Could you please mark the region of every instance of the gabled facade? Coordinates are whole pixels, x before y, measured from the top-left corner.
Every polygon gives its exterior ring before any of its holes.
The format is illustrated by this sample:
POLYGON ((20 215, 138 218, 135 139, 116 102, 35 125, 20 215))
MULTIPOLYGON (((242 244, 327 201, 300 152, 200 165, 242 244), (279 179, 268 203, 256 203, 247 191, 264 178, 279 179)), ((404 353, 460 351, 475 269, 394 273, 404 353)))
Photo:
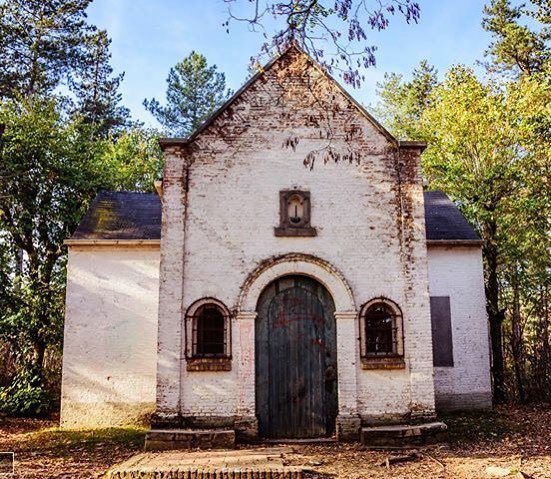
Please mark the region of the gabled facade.
POLYGON ((361 425, 435 417, 436 407, 485 407, 491 404, 487 331, 479 239, 444 194, 423 192, 420 170, 421 143, 399 143, 303 53, 294 46, 260 72, 189 140, 162 139, 165 163, 160 200, 150 195, 105 193, 98 198, 70 241, 62 413, 63 425, 80 425, 79 411, 88 405, 90 423, 130 423, 153 412, 154 428, 221 428, 235 430, 240 438, 336 436, 342 440, 357 439, 361 425), (110 349, 107 356, 88 362, 90 353, 110 349))

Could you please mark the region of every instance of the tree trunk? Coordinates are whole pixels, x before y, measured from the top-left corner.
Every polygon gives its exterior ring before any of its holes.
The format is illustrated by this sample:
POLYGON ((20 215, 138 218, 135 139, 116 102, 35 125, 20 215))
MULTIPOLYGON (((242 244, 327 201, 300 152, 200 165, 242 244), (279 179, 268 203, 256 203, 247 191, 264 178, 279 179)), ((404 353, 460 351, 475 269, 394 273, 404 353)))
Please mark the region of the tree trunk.
POLYGON ((541 286, 540 291, 541 317, 541 330, 542 350, 540 370, 542 374, 541 380, 543 397, 548 400, 551 399, 551 382, 549 379, 551 376, 551 349, 549 339, 549 315, 548 292, 547 286, 541 286))
POLYGON ((492 239, 495 237, 496 227, 495 223, 488 223, 485 228, 485 242, 483 251, 487 266, 486 292, 488 317, 490 326, 490 333, 492 360, 491 368, 493 387, 493 397, 496 404, 504 403, 506 398, 505 390, 504 371, 503 346, 502 324, 504 319, 504 311, 499 308, 498 256, 497 249, 492 239))
POLYGON ((523 337, 521 321, 520 303, 519 292, 519 288, 516 265, 512 275, 513 304, 512 313, 512 331, 511 342, 513 357, 513 362, 517 387, 518 398, 519 402, 524 403, 526 400, 526 395, 524 385, 524 365, 523 342, 523 337))
POLYGON ((40 376, 42 377, 43 375, 44 362, 46 349, 46 345, 43 341, 35 341, 33 346, 34 348, 34 361, 36 369, 40 376))

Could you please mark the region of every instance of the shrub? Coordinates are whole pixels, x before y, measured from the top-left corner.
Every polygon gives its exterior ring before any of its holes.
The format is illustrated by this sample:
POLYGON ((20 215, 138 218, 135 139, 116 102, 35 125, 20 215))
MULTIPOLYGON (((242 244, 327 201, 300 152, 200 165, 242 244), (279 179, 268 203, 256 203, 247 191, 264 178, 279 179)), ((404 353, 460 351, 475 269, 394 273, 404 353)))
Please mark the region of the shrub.
POLYGON ((17 375, 9 386, 0 388, 0 413, 16 416, 43 416, 48 414, 51 410, 54 402, 51 394, 46 388, 40 375, 29 371, 25 371, 17 375))

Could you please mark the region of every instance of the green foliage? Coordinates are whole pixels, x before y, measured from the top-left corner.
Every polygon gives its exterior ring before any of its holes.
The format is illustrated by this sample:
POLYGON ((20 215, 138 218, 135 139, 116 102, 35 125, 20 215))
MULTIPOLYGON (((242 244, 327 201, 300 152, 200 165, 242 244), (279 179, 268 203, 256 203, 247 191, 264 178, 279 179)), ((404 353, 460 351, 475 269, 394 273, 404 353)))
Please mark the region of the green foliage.
POLYGON ((430 106, 431 98, 430 94, 438 82, 436 69, 427 63, 424 59, 413 71, 411 81, 405 82, 401 74, 385 73, 383 82, 377 84, 377 92, 379 96, 379 102, 374 111, 375 116, 398 138, 402 139, 419 140, 422 134, 419 125, 423 112, 430 106))
POLYGON ((199 127, 208 117, 226 101, 232 92, 226 89, 225 75, 217 71, 216 65, 209 66, 205 57, 193 51, 190 55, 171 68, 167 80, 166 106, 162 106, 157 99, 144 100, 144 105, 172 136, 186 137, 199 127))
POLYGON ((67 73, 79 67, 84 59, 85 52, 81 48, 84 38, 88 35, 94 33, 95 28, 86 23, 86 9, 92 0, 19 0, 0 2, 0 98, 12 98, 17 95, 42 94, 52 91, 64 78, 67 73))
POLYGON ((6 256, 2 264, 3 293, 0 297, 3 305, 0 315, 0 339, 10 342, 21 357, 32 356, 39 370, 42 364, 48 344, 60 344, 63 315, 64 252, 61 244, 74 230, 94 192, 104 183, 105 173, 99 161, 100 145, 94 140, 89 128, 79 120, 68 120, 64 118, 56 101, 34 98, 0 103, 0 122, 6 125, 0 144, 0 234, 6 256))
POLYGON ((105 31, 99 31, 84 38, 83 47, 88 53, 86 58, 76 75, 71 75, 69 83, 76 99, 73 112, 81 115, 86 123, 95 125, 97 134, 105 138, 108 134, 119 133, 123 127, 128 126, 129 120, 129 110, 119 105, 122 97, 118 90, 119 86, 125 74, 113 76, 113 70, 109 63, 111 56, 109 48, 111 42, 105 31))
POLYGON ((43 416, 50 412, 53 406, 54 402, 52 395, 44 385, 41 375, 30 370, 24 370, 17 375, 11 384, 7 387, 0 388, 0 413, 16 416, 43 416))
POLYGON ((115 190, 154 191, 154 181, 160 178, 162 174, 162 154, 158 141, 158 131, 135 127, 123 132, 115 138, 111 137, 103 143, 103 150, 101 156, 101 162, 107 170, 114 172, 105 186, 115 190))
POLYGON ((484 9, 485 16, 483 22, 483 28, 492 34, 493 40, 487 52, 492 60, 491 68, 506 72, 510 71, 525 74, 531 74, 543 71, 550 58, 549 41, 551 37, 550 23, 551 17, 551 7, 548 0, 531 0, 528 5, 524 4, 516 6, 511 4, 510 0, 492 0, 484 9))
POLYGON ((123 76, 112 76, 109 48, 110 42, 106 32, 98 29, 87 22, 86 11, 92 0, 19 0, 0 2, 0 100, 34 96, 44 96, 65 87, 71 94, 66 96, 63 103, 67 111, 83 116, 86 122, 96 125, 96 133, 104 136, 123 127, 128 121, 129 111, 119 105, 120 99, 118 88, 123 76))
POLYGON ((0 391, 0 410, 6 413, 28 415, 46 413, 56 394, 51 382, 59 375, 46 369, 60 353, 63 326, 66 252, 62 242, 71 236, 99 188, 150 191, 161 170, 161 154, 156 141, 156 132, 129 126, 128 110, 120 106, 121 96, 118 91, 123 75, 114 76, 110 63, 110 40, 105 32, 87 23, 85 11, 91 0, 20 0, 12 2, 0 2, 0 341, 16 364, 3 369, 2 384, 8 385, 0 391))
POLYGON ((514 119, 507 104, 507 98, 497 86, 492 84, 485 85, 480 82, 472 70, 462 67, 454 67, 447 75, 444 81, 434 92, 434 106, 424 113, 422 122, 428 147, 423 157, 424 171, 433 187, 445 189, 457 199, 462 201, 476 217, 479 224, 489 219, 502 202, 507 201, 509 195, 518 188, 524 164, 516 160, 518 136, 514 119))
POLYGON ((40 411, 34 401, 43 397, 43 386, 37 386, 35 382, 22 382, 20 375, 29 370, 35 371, 44 385, 43 368, 47 351, 53 352, 61 345, 64 308, 65 268, 66 255, 62 242, 72 234, 95 194, 101 188, 143 190, 150 190, 160 171, 161 157, 154 132, 138 129, 122 133, 116 138, 97 139, 95 128, 84 117, 64 115, 57 99, 32 98, 0 102, 0 122, 6 125, 0 141, 0 279, 0 340, 7 342, 18 359, 19 369, 9 392, 16 395, 7 407, 25 414, 40 411))

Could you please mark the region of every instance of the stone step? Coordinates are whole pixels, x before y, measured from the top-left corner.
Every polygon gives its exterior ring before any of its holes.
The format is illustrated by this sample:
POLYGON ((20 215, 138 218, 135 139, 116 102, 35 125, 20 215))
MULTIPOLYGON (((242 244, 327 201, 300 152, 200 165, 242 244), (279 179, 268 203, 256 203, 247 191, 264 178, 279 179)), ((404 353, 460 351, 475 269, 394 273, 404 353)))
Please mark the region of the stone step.
POLYGON ((152 429, 146 433, 145 448, 146 451, 156 451, 180 449, 193 449, 197 448, 204 449, 230 449, 235 448, 235 430, 209 429, 210 430, 201 429, 152 429))
POLYGON ((440 443, 447 441, 447 425, 441 422, 432 422, 428 423, 415 425, 389 425, 383 426, 363 427, 361 431, 361 441, 364 446, 372 448, 414 447, 420 445, 440 443))

